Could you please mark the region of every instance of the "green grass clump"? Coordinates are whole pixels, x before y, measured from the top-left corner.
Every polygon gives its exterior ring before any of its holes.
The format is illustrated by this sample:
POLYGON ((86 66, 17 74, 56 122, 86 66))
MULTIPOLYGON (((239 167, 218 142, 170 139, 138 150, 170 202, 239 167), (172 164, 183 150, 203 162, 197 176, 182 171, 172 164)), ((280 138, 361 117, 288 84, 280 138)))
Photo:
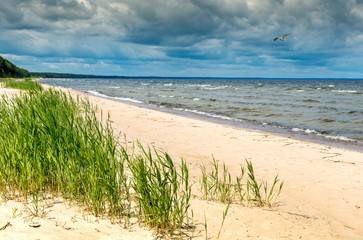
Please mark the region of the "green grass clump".
POLYGON ((211 172, 207 173, 204 165, 201 166, 202 176, 202 189, 204 198, 209 199, 207 198, 218 200, 224 203, 232 201, 234 197, 233 186, 231 175, 228 170, 224 163, 223 166, 222 178, 220 178, 219 169, 219 165, 217 161, 213 157, 213 161, 210 162, 211 168, 211 172))
POLYGON ((14 88, 22 90, 27 90, 38 91, 43 89, 41 85, 38 83, 34 81, 33 82, 31 78, 25 78, 27 79, 23 80, 7 79, 4 84, 4 86, 7 88, 14 88))
POLYGON ((122 161, 117 160, 116 144, 109 121, 104 125, 97 120, 94 110, 88 101, 79 99, 75 100, 61 92, 50 89, 46 91, 36 91, 9 99, 3 97, 0 103, 0 166, 0 190, 6 194, 10 189, 13 193, 20 192, 26 201, 30 195, 37 201, 45 198, 46 193, 50 192, 54 195, 60 194, 67 199, 75 200, 83 204, 97 215, 106 213, 106 211, 112 215, 122 214, 126 204, 123 200, 123 194, 128 188, 125 183, 122 161))
POLYGON ((202 178, 201 179, 201 190, 204 198, 207 199, 220 201, 224 203, 236 202, 243 204, 246 200, 248 205, 254 202, 259 206, 267 206, 271 207, 275 202, 277 198, 280 194, 283 186, 283 181, 280 185, 278 190, 276 190, 277 184, 279 182, 278 175, 275 176, 274 181, 270 189, 268 185, 267 181, 258 182, 256 179, 253 167, 250 161, 246 160, 248 173, 248 177, 243 184, 243 178, 246 171, 242 165, 240 175, 236 177, 234 182, 224 162, 223 165, 223 171, 220 177, 219 168, 220 168, 218 163, 213 157, 213 161, 210 162, 211 167, 211 171, 207 172, 205 165, 201 165, 202 178))
POLYGON ((143 221, 147 222, 149 226, 171 233, 183 226, 184 220, 188 218, 188 210, 190 206, 191 189, 189 185, 189 174, 187 166, 183 160, 181 162, 180 171, 177 171, 177 168, 168 154, 164 152, 160 153, 154 149, 153 153, 150 149, 146 150, 139 144, 142 154, 132 161, 128 160, 130 169, 133 177, 132 182, 133 189, 134 189, 140 210, 140 214, 144 217, 143 221))
POLYGON ((31 201, 33 207, 29 207, 33 215, 42 215, 42 201, 50 195, 55 196, 62 195, 66 200, 78 202, 97 216, 106 215, 115 221, 124 219, 127 225, 130 215, 140 215, 139 219, 162 232, 172 232, 183 227, 188 213, 191 190, 189 183, 188 168, 183 160, 180 168, 176 167, 168 154, 154 150, 155 158, 139 144, 142 154, 138 155, 128 155, 125 147, 119 145, 108 117, 105 121, 98 120, 94 108, 87 99, 76 99, 60 91, 50 89, 42 91, 32 91, 9 98, 4 95, 0 100, 0 193, 5 197, 22 196, 26 204, 31 201))
MULTIPOLYGON (((283 186, 283 182, 280 183, 279 188, 276 193, 275 190, 275 186, 276 188, 278 181, 279 183, 278 175, 275 176, 274 181, 270 189, 269 190, 267 181, 263 181, 259 183, 256 179, 251 161, 246 160, 248 170, 248 174, 249 178, 247 181, 247 185, 248 193, 252 195, 259 205, 263 206, 267 206, 271 207, 276 200, 277 198, 280 194, 283 186), (262 193, 261 189, 262 185, 264 190, 262 193)), ((250 199, 250 195, 248 195, 249 200, 250 199)))

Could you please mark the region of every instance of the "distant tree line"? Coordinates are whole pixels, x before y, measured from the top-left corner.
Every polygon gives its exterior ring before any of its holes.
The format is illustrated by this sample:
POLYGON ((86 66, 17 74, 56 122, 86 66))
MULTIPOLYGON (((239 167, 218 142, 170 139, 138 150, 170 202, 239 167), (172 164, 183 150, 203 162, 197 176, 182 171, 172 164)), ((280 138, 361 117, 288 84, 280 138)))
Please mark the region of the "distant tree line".
POLYGON ((31 75, 27 70, 20 68, 15 65, 11 62, 5 59, 0 56, 0 78, 10 77, 19 78, 30 77, 31 75))
POLYGON ((44 72, 43 72, 31 72, 31 74, 33 77, 50 78, 97 78, 101 76, 90 75, 82 74, 60 73, 44 72))
POLYGON ((127 78, 123 76, 106 76, 98 75, 80 74, 62 73, 43 72, 31 72, 31 74, 33 77, 50 78, 127 78))

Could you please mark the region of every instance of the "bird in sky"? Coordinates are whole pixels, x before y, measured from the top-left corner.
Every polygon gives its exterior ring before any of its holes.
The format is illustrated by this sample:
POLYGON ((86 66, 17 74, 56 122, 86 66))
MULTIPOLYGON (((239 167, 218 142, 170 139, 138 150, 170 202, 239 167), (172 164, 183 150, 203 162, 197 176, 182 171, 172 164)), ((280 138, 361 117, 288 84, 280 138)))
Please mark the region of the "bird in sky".
POLYGON ((275 37, 274 40, 275 41, 279 39, 280 40, 283 42, 286 41, 285 37, 290 34, 285 34, 281 37, 275 37))

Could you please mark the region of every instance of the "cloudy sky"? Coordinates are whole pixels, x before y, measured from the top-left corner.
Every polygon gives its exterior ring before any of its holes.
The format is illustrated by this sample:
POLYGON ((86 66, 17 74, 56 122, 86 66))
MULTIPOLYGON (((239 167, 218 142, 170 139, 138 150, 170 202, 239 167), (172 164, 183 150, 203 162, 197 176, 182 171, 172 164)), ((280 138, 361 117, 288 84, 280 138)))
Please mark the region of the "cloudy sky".
POLYGON ((363 78, 363 0, 0 0, 0 55, 31 71, 79 73, 104 75, 202 77, 328 77, 363 78), (285 42, 273 41, 274 37, 282 35, 289 32, 285 42))

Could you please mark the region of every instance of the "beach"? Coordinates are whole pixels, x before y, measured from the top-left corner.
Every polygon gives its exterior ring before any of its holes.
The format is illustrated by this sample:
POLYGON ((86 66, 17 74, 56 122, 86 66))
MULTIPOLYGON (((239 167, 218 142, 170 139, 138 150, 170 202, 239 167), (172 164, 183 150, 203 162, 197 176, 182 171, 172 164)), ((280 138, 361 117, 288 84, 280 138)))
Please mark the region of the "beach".
MULTIPOLYGON (((206 216, 209 239, 216 239, 222 220, 223 212, 226 208, 226 204, 201 199, 198 185, 201 175, 200 164, 206 164, 214 158, 221 163, 225 163, 232 175, 236 176, 246 159, 252 162, 258 179, 272 181, 277 173, 284 184, 281 194, 273 207, 254 207, 231 204, 221 232, 220 239, 363 239, 363 156, 362 152, 304 141, 257 131, 250 130, 209 122, 145 108, 109 99, 101 98, 72 90, 56 87, 62 91, 69 92, 74 96, 87 96, 91 103, 98 106, 98 112, 106 117, 109 113, 115 132, 120 132, 129 146, 138 141, 149 146, 164 150, 177 162, 181 157, 187 162, 193 184, 191 206, 194 214, 195 230, 195 239, 205 239, 204 226, 206 216)), ((0 231, 0 239, 17 239, 22 236, 28 239, 63 239, 68 236, 77 239, 153 239, 152 231, 148 231, 146 227, 134 226, 130 229, 125 229, 120 225, 113 225, 106 219, 98 220, 91 217, 85 218, 82 211, 67 206, 61 201, 52 204, 45 218, 29 219, 25 208, 21 208, 21 203, 0 200, 0 228, 10 222, 6 228, 0 231), (16 205, 20 209, 18 215, 12 216, 16 205), (40 223, 39 227, 28 226, 33 222, 40 223)), ((16 94, 15 90, 1 89, 0 94, 16 94)))

